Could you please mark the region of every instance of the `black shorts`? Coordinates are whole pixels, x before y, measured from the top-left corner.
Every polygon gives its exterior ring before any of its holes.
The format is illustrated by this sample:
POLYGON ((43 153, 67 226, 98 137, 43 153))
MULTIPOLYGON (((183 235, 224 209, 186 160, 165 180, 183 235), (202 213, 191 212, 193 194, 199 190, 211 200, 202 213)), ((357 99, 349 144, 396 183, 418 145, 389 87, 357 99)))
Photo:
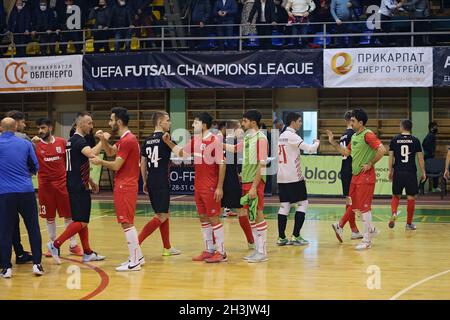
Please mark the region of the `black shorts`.
POLYGON ((304 180, 292 183, 278 183, 278 187, 279 199, 281 203, 285 202, 294 203, 301 201, 307 200, 307 195, 306 184, 304 180))
POLYGON ((242 196, 242 188, 240 184, 239 183, 233 187, 228 186, 224 186, 224 194, 221 202, 221 206, 225 208, 233 208, 238 209, 243 207, 240 203, 240 199, 242 196))
POLYGON ((344 197, 348 197, 349 195, 350 186, 352 178, 352 172, 350 171, 341 171, 341 179, 343 195, 344 197))
POLYGON ((170 201, 170 186, 168 185, 164 185, 154 186, 148 185, 149 198, 153 209, 156 214, 165 213, 169 213, 170 201))
POLYGON ((392 186, 392 191, 393 195, 402 195, 403 189, 407 190, 406 191, 406 195, 413 196, 418 194, 419 192, 417 177, 416 172, 395 172, 394 170, 392 186))
POLYGON ((72 220, 75 222, 80 222, 89 223, 91 211, 91 195, 90 191, 86 190, 86 191, 69 192, 69 196, 70 204, 72 215, 72 220))

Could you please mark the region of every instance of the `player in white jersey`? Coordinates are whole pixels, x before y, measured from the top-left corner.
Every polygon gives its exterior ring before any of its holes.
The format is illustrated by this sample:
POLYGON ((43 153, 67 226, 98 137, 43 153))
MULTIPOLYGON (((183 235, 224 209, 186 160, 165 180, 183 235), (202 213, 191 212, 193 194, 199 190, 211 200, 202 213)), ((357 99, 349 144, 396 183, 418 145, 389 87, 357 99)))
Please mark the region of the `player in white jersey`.
POLYGON ((278 145, 278 170, 277 177, 279 196, 281 205, 278 214, 278 223, 279 237, 277 243, 278 246, 291 245, 307 245, 309 242, 300 236, 300 231, 303 225, 305 219, 305 215, 308 205, 306 185, 304 176, 302 175, 300 159, 300 149, 311 154, 317 151, 320 141, 315 139, 312 145, 306 144, 296 132, 301 128, 302 122, 301 115, 297 113, 291 112, 286 116, 286 130, 280 135, 278 145), (295 223, 291 240, 288 240, 285 234, 287 220, 292 204, 296 204, 295 223))

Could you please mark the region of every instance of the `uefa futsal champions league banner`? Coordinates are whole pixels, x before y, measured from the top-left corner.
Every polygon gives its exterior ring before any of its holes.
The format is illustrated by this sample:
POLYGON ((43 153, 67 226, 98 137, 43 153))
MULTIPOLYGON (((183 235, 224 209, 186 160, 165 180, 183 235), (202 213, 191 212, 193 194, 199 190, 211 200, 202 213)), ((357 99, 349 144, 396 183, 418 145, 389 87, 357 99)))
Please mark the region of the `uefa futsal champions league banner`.
POLYGON ((202 53, 150 53, 108 54, 86 55, 83 60, 83 67, 84 87, 86 91, 99 90, 153 89, 164 88, 270 88, 274 87, 293 88, 311 87, 312 88, 323 87, 322 50, 291 51, 283 50, 284 51, 223 53, 212 52, 202 53))
POLYGON ((412 47, 410 48, 376 48, 336 49, 324 50, 324 86, 329 88, 350 87, 433 87, 433 48, 429 47, 412 47))
POLYGON ((50 92, 61 91, 83 91, 82 55, 69 55, 67 56, 35 57, 31 58, 14 58, 0 59, 0 93, 29 92, 37 92, 46 91, 50 92))
POLYGON ((435 47, 434 50, 434 81, 433 79, 434 86, 439 87, 446 86, 450 86, 450 48, 446 47, 435 47))

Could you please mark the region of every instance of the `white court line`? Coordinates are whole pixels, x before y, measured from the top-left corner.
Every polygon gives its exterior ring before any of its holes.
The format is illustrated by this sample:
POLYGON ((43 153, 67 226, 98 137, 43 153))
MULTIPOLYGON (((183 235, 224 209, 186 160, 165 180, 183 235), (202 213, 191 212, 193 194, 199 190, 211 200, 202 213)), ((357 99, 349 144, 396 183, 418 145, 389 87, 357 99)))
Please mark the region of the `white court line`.
POLYGON ((180 196, 171 197, 170 200, 178 199, 186 196, 184 195, 178 195, 180 196))
MULTIPOLYGON (((104 217, 106 217, 109 215, 104 215, 96 217, 90 219, 90 221, 96 220, 104 217)), ((25 234, 21 234, 21 237, 28 237, 28 233, 23 233, 25 234)), ((56 228, 65 227, 65 225, 63 224, 61 225, 57 225, 56 228)), ((43 233, 41 232, 48 230, 45 228, 41 229, 40 228, 40 233, 43 233)), ((63 219, 65 218, 60 218, 63 219)), ((45 220, 44 218, 43 220, 45 220)), ((56 218, 55 219, 56 221, 56 218)))
POLYGON ((445 274, 450 273, 450 270, 446 270, 446 271, 436 274, 419 281, 404 289, 399 292, 389 299, 390 300, 395 300, 410 290, 428 281, 441 276, 445 274))

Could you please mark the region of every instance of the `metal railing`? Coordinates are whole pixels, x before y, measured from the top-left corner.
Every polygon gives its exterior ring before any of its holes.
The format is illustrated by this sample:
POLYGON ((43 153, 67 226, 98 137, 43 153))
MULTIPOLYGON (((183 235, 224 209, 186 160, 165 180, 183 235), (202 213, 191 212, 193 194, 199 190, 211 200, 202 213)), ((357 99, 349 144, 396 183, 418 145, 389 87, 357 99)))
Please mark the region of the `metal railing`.
MULTIPOLYGON (((75 30, 28 33, 8 33, 0 35, 0 39, 8 38, 10 43, 0 45, 0 52, 4 55, 6 50, 12 45, 18 50, 26 48, 30 42, 38 42, 36 38, 42 35, 56 35, 59 40, 54 42, 40 42, 38 46, 43 47, 59 45, 66 46, 70 43, 80 48, 76 53, 86 54, 86 42, 92 38, 92 34, 97 34, 101 32, 108 33, 103 37, 107 40, 94 39, 94 44, 104 44, 108 45, 111 41, 125 43, 127 48, 132 40, 138 38, 139 42, 155 43, 153 48, 143 48, 139 47, 139 51, 151 50, 163 52, 169 50, 182 50, 192 48, 189 42, 227 41, 231 40, 234 44, 230 46, 232 50, 241 51, 250 47, 257 47, 255 40, 270 39, 277 39, 288 45, 296 46, 295 41, 302 41, 306 39, 318 39, 316 47, 327 48, 332 39, 342 38, 346 39, 366 37, 371 39, 370 46, 382 46, 379 40, 385 37, 396 37, 397 42, 401 39, 402 46, 414 46, 416 37, 449 36, 447 43, 450 45, 450 19, 386 20, 381 23, 395 25, 402 31, 386 32, 369 29, 367 21, 360 21, 342 22, 347 29, 346 33, 335 33, 336 22, 316 22, 285 24, 220 24, 213 24, 202 27, 195 25, 160 25, 104 29, 89 28, 80 30, 75 30), (284 32, 270 35, 244 34, 242 29, 247 26, 259 27, 264 26, 274 29, 285 28, 284 32), (202 29, 204 36, 173 36, 177 28, 183 28, 191 33, 195 29, 202 29), (286 29, 303 28, 314 29, 314 32, 302 34, 287 34, 286 29), (219 28, 233 28, 234 35, 228 36, 219 36, 215 34, 219 28), (114 39, 116 31, 125 30, 131 33, 137 33, 136 36, 114 39), (433 23, 448 23, 443 30, 433 30, 433 23), (138 35, 143 30, 150 31, 157 35, 151 37, 138 35), (426 30, 416 30, 423 25, 427 26, 426 30), (28 38, 25 43, 18 43, 20 38, 24 39, 28 38), (364 31, 358 32, 353 31, 357 29, 364 31), (66 40, 69 37, 76 40, 66 40)), ((206 45, 201 49, 210 50, 216 49, 206 45)), ((18 55, 13 51, 7 55, 18 55)), ((270 46, 274 49, 278 46, 270 46)), ((352 45, 351 40, 348 45, 352 45)))

